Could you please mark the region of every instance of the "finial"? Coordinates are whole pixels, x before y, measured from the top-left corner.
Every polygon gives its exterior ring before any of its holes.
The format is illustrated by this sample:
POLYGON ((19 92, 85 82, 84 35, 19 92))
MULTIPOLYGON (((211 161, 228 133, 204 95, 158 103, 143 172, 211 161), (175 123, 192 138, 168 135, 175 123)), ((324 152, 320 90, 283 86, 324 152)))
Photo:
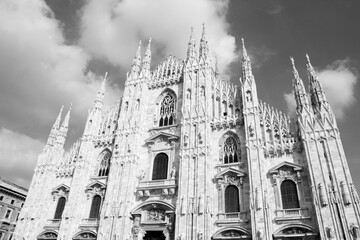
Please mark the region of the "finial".
POLYGON ((309 64, 311 64, 310 59, 308 54, 306 52, 306 57, 308 65, 309 64))
POLYGON ((242 44, 242 51, 244 60, 246 58, 248 58, 247 51, 245 45, 244 38, 241 38, 242 44))
POLYGON ((292 65, 293 71, 292 69, 294 77, 297 81, 300 77, 299 76, 299 74, 297 70, 295 65, 294 58, 292 57, 290 57, 290 60, 292 65))
POLYGON ((194 38, 193 37, 193 33, 194 29, 195 28, 191 27, 190 39, 194 38))
POLYGON ((63 111, 64 105, 62 105, 60 109, 60 111, 57 117, 53 126, 53 129, 58 129, 60 126, 61 116, 63 111))
POLYGON ((220 75, 218 67, 218 58, 215 54, 215 76, 219 76, 220 75))
POLYGON ((205 23, 203 23, 202 26, 203 27, 202 32, 202 38, 205 39, 205 31, 206 33, 205 27, 205 23))

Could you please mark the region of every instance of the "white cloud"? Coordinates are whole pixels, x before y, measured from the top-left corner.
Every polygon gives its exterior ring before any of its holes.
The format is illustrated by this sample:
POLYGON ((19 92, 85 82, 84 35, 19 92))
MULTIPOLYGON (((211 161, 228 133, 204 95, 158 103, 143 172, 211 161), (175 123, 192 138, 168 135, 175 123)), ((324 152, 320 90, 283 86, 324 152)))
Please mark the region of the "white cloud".
POLYGON ((194 26, 196 38, 199 44, 199 41, 202 29, 202 23, 206 23, 206 31, 210 49, 218 57, 220 69, 226 72, 228 65, 236 59, 235 42, 235 38, 227 33, 228 25, 226 21, 226 16, 228 5, 228 1, 199 0, 195 1, 191 0, 155 0, 151 1, 145 0, 105 0, 101 1, 94 0, 88 1, 82 12, 82 31, 80 43, 83 46, 96 57, 108 60, 112 64, 124 67, 128 69, 134 56, 139 39, 152 37, 154 43, 152 47, 153 53, 157 55, 171 54, 180 57, 185 57, 191 26, 194 26))
POLYGON ((22 186, 27 187, 30 182, 37 159, 37 158, 45 144, 40 141, 32 138, 25 135, 2 128, 0 131, 0 164, 1 166, 0 171, 0 175, 6 179, 14 182, 22 186))
MULTIPOLYGON (((321 83, 325 92, 326 96, 335 115, 338 120, 343 120, 346 115, 346 110, 350 108, 356 101, 354 93, 354 88, 358 78, 358 73, 352 70, 350 66, 350 60, 347 58, 343 60, 337 60, 323 69, 318 70, 317 72, 319 80, 321 83)), ((293 93, 285 93, 284 98, 287 104, 289 112, 294 112, 296 105, 293 93)))
MULTIPOLYGON (((25 0, 14 1, 10 0, 0 1, 0 75, 0 109, 1 113, 0 122, 5 127, 29 134, 38 138, 43 137, 50 129, 45 129, 43 125, 51 125, 61 104, 73 103, 73 111, 72 116, 73 124, 80 125, 77 120, 86 114, 87 109, 92 104, 100 85, 100 77, 90 71, 85 73, 90 56, 81 48, 77 46, 67 45, 63 36, 60 24, 54 19, 53 14, 44 1, 40 0, 29 1, 25 0), (38 130, 43 131, 41 134, 38 130)), ((108 90, 107 99, 113 99, 118 98, 118 90, 115 86, 112 90, 108 90)))
POLYGON ((319 80, 322 84, 328 100, 338 120, 343 120, 345 117, 345 111, 351 107, 356 101, 354 94, 354 88, 357 81, 358 75, 349 67, 350 61, 348 58, 343 60, 338 60, 327 66, 325 69, 318 71, 318 76, 319 80))

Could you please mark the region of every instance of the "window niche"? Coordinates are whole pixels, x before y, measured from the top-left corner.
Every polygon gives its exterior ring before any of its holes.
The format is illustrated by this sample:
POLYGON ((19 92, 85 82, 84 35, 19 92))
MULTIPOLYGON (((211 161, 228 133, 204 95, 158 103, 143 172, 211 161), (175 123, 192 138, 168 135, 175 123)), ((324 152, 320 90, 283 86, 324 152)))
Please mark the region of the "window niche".
POLYGON ((95 170, 95 176, 102 177, 107 177, 109 174, 110 169, 111 159, 112 154, 111 154, 110 150, 106 149, 105 150, 101 152, 98 158, 99 167, 95 170))
POLYGON ((247 219, 246 211, 245 200, 244 194, 245 192, 243 187, 246 174, 245 172, 231 168, 229 168, 215 175, 215 181, 218 192, 218 213, 218 223, 222 223, 223 221, 230 222, 235 222, 246 221, 247 219))
POLYGON ((54 220, 60 220, 63 216, 63 214, 68 197, 70 189, 67 185, 63 184, 62 184, 57 187, 53 189, 51 193, 53 197, 54 207, 53 205, 54 211, 54 220))
POLYGON ((301 178, 303 168, 301 165, 294 163, 287 162, 283 162, 269 170, 273 185, 275 196, 276 212, 277 218, 286 218, 299 216, 305 214, 305 209, 301 209, 302 190, 301 178))

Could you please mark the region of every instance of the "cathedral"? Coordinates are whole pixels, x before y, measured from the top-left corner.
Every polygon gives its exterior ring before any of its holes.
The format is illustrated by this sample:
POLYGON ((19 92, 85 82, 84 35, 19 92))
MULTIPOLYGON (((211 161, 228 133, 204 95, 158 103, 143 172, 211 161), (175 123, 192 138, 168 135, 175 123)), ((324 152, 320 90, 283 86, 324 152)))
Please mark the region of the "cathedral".
POLYGON ((308 86, 307 90, 292 58, 289 65, 293 73, 292 84, 296 106, 294 117, 290 117, 259 99, 249 56, 242 39, 241 77, 236 85, 222 79, 216 64, 209 55, 209 49, 204 26, 198 48, 191 32, 184 60, 171 55, 151 70, 151 39, 142 53, 140 43, 126 78, 123 96, 117 103, 104 109, 106 76, 89 111, 82 136, 69 150, 64 149, 70 116, 70 108, 62 121, 62 107, 51 130, 45 146, 38 158, 28 195, 13 236, 15 240, 219 240, 251 239, 258 240, 318 240, 322 239, 347 240, 360 239, 360 202, 351 177, 335 117, 308 56, 306 54, 308 86))

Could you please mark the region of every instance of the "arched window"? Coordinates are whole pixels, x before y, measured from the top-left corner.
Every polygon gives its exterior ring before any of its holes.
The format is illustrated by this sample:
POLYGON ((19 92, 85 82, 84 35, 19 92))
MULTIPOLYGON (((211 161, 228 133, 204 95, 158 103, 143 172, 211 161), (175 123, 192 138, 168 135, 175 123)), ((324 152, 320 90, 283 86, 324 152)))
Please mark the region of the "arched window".
POLYGON ((239 199, 239 192, 237 187, 233 185, 229 185, 225 190, 225 213, 227 213, 240 212, 239 199))
POLYGON ((296 184, 291 180, 286 180, 282 182, 281 187, 281 193, 282 199, 283 209, 286 209, 299 208, 299 201, 298 197, 296 184))
POLYGON ((105 150, 101 155, 100 158, 102 159, 100 165, 98 176, 108 176, 109 174, 110 164, 111 152, 105 150))
POLYGON ((226 163, 231 163, 238 162, 237 150, 237 146, 235 138, 230 136, 230 137, 227 138, 224 144, 223 162, 223 163, 228 164, 226 163))
POLYGON ((66 202, 66 198, 64 197, 60 197, 58 200, 58 201, 55 213, 54 219, 61 219, 63 211, 64 211, 65 204, 66 202))
POLYGON ((101 197, 99 195, 95 195, 93 198, 91 207, 90 212, 89 218, 97 218, 95 219, 99 218, 100 212, 101 201, 101 197))
POLYGON ((152 181, 153 180, 167 179, 168 165, 168 158, 167 154, 163 153, 158 153, 154 159, 152 181))
POLYGON ((175 99, 173 95, 167 94, 164 98, 161 104, 160 111, 160 116, 159 125, 160 127, 165 126, 171 125, 175 124, 175 99))

